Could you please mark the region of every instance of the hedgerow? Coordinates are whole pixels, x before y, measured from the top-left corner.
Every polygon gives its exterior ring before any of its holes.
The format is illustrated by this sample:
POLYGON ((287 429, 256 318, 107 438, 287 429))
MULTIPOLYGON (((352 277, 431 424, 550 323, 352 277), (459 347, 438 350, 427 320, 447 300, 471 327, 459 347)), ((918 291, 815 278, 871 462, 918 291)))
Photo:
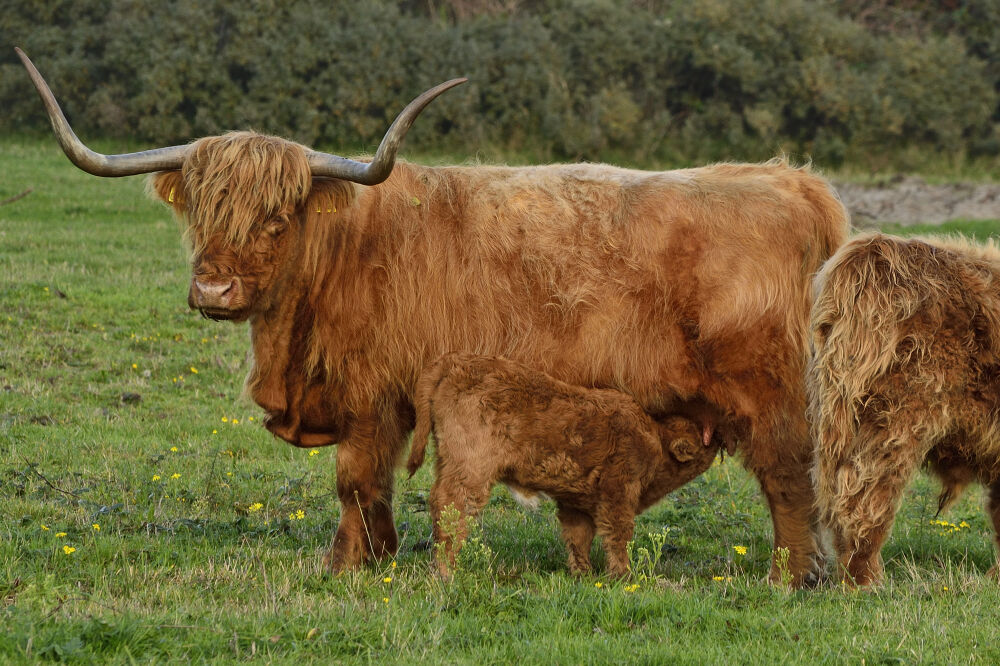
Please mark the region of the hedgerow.
MULTIPOLYGON (((615 2, 608 0, 452 0, 445 3, 251 0, 244 2, 181 0, 153 5, 139 0, 7 0, 0 16, 0 43, 24 47, 46 76, 80 134, 171 144, 230 129, 251 127, 346 153, 372 149, 398 110, 423 89, 457 75, 471 80, 429 107, 407 140, 413 149, 468 152, 493 147, 542 159, 627 159, 635 162, 766 158, 782 150, 806 155, 831 165, 913 147, 952 154, 990 157, 1000 154, 998 95, 1000 40, 990 18, 1000 17, 1000 0, 969 0, 919 14, 908 29, 887 29, 856 3, 813 0, 701 0, 697 2, 615 2)), ((47 121, 12 49, 0 55, 0 132, 45 131, 47 121)))

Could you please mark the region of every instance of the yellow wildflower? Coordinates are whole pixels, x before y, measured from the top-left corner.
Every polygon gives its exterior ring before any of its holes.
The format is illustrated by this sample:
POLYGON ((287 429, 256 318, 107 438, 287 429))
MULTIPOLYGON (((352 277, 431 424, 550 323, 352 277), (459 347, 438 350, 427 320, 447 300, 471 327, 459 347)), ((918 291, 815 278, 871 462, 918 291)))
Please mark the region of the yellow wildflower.
POLYGON ((228 418, 226 417, 222 417, 221 420, 223 423, 227 423, 228 422, 228 418))
POLYGON ((94 531, 100 531, 100 525, 99 523, 95 523, 91 525, 94 531))
POLYGON ((67 536, 67 533, 65 532, 57 532, 55 536, 59 538, 67 536))
POLYGON ((174 446, 173 445, 170 449, 171 452, 176 452, 178 451, 178 447, 174 446))
POLYGON ((177 479, 181 477, 182 476, 178 473, 175 473, 171 475, 171 479, 177 479))
POLYGON ((232 421, 233 426, 234 425, 238 425, 239 424, 239 420, 234 418, 232 421))
POLYGON ((191 373, 194 374, 198 374, 198 370, 193 366, 191 366, 190 369, 191 373))
POLYGON ((603 587, 603 583, 599 581, 594 583, 596 589, 597 588, 599 589, 603 587))
POLYGON ((66 555, 69 555, 76 551, 76 548, 67 545, 63 545, 63 550, 66 555))
POLYGON ((397 566, 396 560, 391 563, 391 568, 395 569, 397 566))
POLYGON ((743 546, 733 546, 734 551, 741 556, 746 554, 747 552, 747 547, 743 546))
POLYGON ((263 508, 263 504, 258 502, 251 505, 247 509, 249 513, 253 513, 259 511, 263 508))
POLYGON ((136 363, 132 363, 131 365, 132 369, 137 369, 137 367, 138 367, 136 363))
POLYGON ((310 450, 309 455, 311 457, 317 455, 318 455, 319 452, 315 449, 311 449, 313 450, 310 450))
POLYGON ((384 597, 383 600, 384 603, 387 604, 389 603, 389 599, 388 597, 384 597))
POLYGON ((157 481, 161 479, 160 475, 156 474, 155 473, 152 477, 153 482, 154 481, 157 481))
POLYGON ((213 429, 212 434, 217 434, 217 430, 215 429, 213 429))
POLYGON ((392 577, 388 576, 386 577, 384 577, 383 582, 386 583, 391 583, 392 581, 392 577))

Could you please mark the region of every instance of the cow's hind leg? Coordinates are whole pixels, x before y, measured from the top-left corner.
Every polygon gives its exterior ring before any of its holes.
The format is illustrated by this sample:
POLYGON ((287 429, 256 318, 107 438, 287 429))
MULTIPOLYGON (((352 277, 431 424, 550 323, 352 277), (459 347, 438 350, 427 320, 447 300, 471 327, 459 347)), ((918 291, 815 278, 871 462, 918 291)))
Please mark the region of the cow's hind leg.
POLYGON ((808 460, 799 460, 792 463, 785 462, 769 468, 755 469, 762 491, 767 500, 772 519, 774 535, 774 548, 769 578, 773 583, 788 582, 796 587, 816 585, 823 579, 825 564, 825 558, 819 546, 818 533, 819 522, 815 506, 815 494, 810 480, 808 460))
MULTIPOLYGON (((898 413, 889 428, 862 423, 848 449, 832 461, 821 461, 821 468, 834 495, 822 498, 826 516, 829 521, 838 555, 839 573, 847 584, 866 586, 879 583, 883 576, 881 549, 889 535, 905 488, 916 472, 930 447, 915 436, 919 426, 910 420, 922 417, 926 410, 919 414, 907 409, 898 413)), ((820 456, 830 455, 821 449, 820 456)))
POLYGON ((398 547, 398 539, 393 519, 392 502, 395 463, 404 442, 397 428, 365 422, 353 428, 349 441, 338 446, 337 459, 337 490, 341 505, 341 517, 332 546, 324 561, 328 570, 337 572, 357 566, 371 557, 380 558, 394 555, 398 547))
POLYGON ((571 573, 578 575, 589 573, 591 569, 590 553, 595 533, 594 521, 589 515, 574 509, 559 505, 557 516, 560 522, 562 537, 566 545, 568 553, 568 565, 571 573))
POLYGON ((796 587, 817 585, 823 578, 825 571, 825 558, 820 547, 818 512, 815 505, 815 492, 811 481, 810 470, 813 459, 813 448, 805 420, 787 423, 780 434, 774 430, 755 435, 741 447, 744 466, 756 476, 768 504, 772 520, 774 549, 769 577, 772 583, 787 582, 796 587))

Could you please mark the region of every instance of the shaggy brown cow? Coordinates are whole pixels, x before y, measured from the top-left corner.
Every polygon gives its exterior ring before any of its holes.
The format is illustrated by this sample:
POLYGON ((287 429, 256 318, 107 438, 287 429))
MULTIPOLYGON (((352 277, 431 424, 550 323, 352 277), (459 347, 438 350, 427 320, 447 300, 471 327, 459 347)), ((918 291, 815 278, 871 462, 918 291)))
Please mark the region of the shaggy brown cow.
POLYGON ((151 179, 153 191, 185 219, 194 253, 190 303, 212 318, 250 321, 254 362, 247 384, 249 395, 268 412, 268 429, 300 447, 338 443, 337 484, 343 512, 328 562, 335 570, 395 551, 397 539, 392 516, 393 470, 413 423, 412 395, 417 375, 427 362, 449 349, 510 357, 575 385, 622 389, 653 415, 683 413, 715 420, 726 441, 739 440, 744 464, 758 477, 772 512, 775 546, 790 549, 789 567, 797 582, 812 580, 819 567, 813 492, 808 476, 813 453, 804 412, 810 277, 847 236, 846 211, 823 179, 779 161, 758 165, 722 165, 667 172, 646 172, 589 164, 513 168, 481 166, 433 168, 393 162, 401 131, 439 88, 418 99, 401 114, 370 165, 311 151, 294 142, 245 132, 205 138, 192 144, 127 156, 97 156, 76 140, 45 83, 25 58, 65 151, 81 168, 107 176, 159 170, 151 179))
POLYGON ((632 399, 619 391, 572 386, 513 361, 452 352, 437 359, 418 379, 415 398, 416 424, 408 467, 411 477, 423 462, 428 436, 433 429, 437 441, 436 478, 429 499, 435 542, 444 548, 436 554, 439 571, 447 576, 467 534, 466 518, 477 515, 489 498, 491 487, 499 482, 547 495, 556 501, 572 573, 590 572, 590 551, 595 532, 603 539, 609 575, 622 577, 630 570, 626 547, 633 534, 635 516, 709 467, 719 448, 711 445, 711 430, 685 418, 671 417, 658 424, 632 399), (451 505, 459 512, 455 526, 441 525, 442 511, 451 505))
POLYGON ((908 240, 875 234, 853 239, 830 259, 816 278, 817 294, 812 316, 814 355, 809 372, 810 410, 817 441, 815 476, 822 519, 831 527, 842 573, 858 586, 879 582, 883 572, 880 550, 889 533, 905 487, 923 461, 943 480, 942 507, 972 480, 990 487, 989 511, 996 529, 1000 530, 1000 250, 993 245, 979 246, 960 238, 908 240))

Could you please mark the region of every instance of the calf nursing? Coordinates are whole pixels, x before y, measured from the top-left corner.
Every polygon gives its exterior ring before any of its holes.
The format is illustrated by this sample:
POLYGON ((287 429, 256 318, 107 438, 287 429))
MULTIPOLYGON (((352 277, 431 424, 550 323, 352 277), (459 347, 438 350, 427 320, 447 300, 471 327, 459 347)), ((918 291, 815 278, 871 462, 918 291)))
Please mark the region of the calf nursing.
POLYGON ((818 273, 811 327, 814 351, 808 378, 811 417, 817 443, 814 476, 822 519, 831 527, 843 574, 856 585, 878 583, 884 573, 880 551, 890 531, 904 488, 923 462, 943 481, 942 507, 967 484, 976 480, 989 487, 989 511, 995 530, 1000 531, 1000 289, 1000 252, 994 245, 980 246, 961 239, 909 240, 876 234, 860 237, 843 246, 818 273))
POLYGON ((828 184, 814 173, 778 161, 757 165, 721 164, 694 169, 650 173, 590 163, 525 167, 463 166, 426 167, 394 160, 401 140, 426 103, 461 80, 444 83, 413 100, 390 127, 371 162, 349 160, 275 137, 236 132, 139 153, 101 156, 77 139, 47 85, 23 52, 18 52, 50 115, 58 141, 75 165, 100 177, 150 173, 152 189, 182 219, 193 254, 189 303, 208 318, 249 322, 252 358, 246 392, 268 414, 264 424, 275 435, 297 446, 337 445, 336 478, 342 513, 326 563, 335 572, 396 553, 398 542, 393 516, 394 468, 412 425, 416 375, 430 360, 451 349, 512 358, 569 383, 620 389, 653 415, 705 411, 759 482, 773 519, 774 550, 788 549, 784 570, 772 563, 773 580, 787 569, 797 585, 815 583, 822 571, 813 489, 807 477, 813 454, 805 414, 804 376, 811 277, 847 236, 847 214, 828 184))
POLYGON ((416 393, 417 422, 408 466, 411 476, 423 462, 428 435, 433 429, 437 442, 436 478, 429 497, 435 543, 441 544, 436 560, 441 573, 447 576, 467 533, 466 519, 477 514, 488 500, 492 486, 501 481, 517 489, 544 492, 556 501, 571 572, 579 574, 591 571, 589 554, 595 533, 600 536, 607 556, 607 573, 624 577, 629 568, 626 546, 633 534, 635 516, 709 467, 718 450, 711 442, 711 430, 679 416, 654 422, 632 398, 613 390, 586 389, 559 381, 545 374, 509 360, 449 352, 440 357, 419 376, 416 393), (440 521, 442 511, 452 505, 460 514, 456 526, 443 531, 440 521))

